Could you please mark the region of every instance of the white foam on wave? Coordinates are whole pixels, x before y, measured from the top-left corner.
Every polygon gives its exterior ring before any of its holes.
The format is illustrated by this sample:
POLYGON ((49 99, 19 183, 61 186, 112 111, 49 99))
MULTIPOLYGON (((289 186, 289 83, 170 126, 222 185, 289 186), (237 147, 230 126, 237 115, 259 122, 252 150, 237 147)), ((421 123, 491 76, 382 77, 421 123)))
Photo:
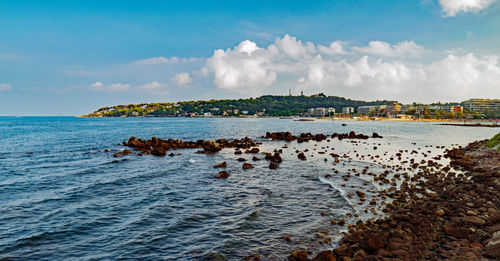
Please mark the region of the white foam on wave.
POLYGON ((190 163, 194 163, 197 161, 191 158, 188 160, 190 163))
POLYGON ((356 208, 355 210, 354 205, 349 198, 348 196, 347 198, 347 194, 345 190, 337 186, 330 181, 325 179, 326 178, 319 177, 318 178, 322 183, 330 185, 333 189, 338 190, 341 195, 353 209, 356 213, 356 208))

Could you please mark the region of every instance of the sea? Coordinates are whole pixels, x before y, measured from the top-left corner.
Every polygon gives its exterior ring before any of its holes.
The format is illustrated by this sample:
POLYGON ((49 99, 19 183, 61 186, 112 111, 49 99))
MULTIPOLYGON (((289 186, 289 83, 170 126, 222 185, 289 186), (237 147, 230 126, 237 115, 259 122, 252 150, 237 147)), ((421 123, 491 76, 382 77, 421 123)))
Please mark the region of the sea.
POLYGON ((332 224, 331 220, 344 219, 349 225, 368 218, 384 217, 382 211, 367 211, 370 207, 351 195, 360 190, 367 194, 368 202, 373 192, 385 188, 362 170, 379 174, 392 167, 408 167, 400 171, 411 172, 407 165, 394 159, 396 152, 403 152, 403 159, 427 160, 442 154, 445 148, 464 146, 473 141, 490 138, 499 131, 495 128, 444 126, 431 122, 349 121, 318 120, 310 122, 273 118, 87 118, 65 117, 0 117, 0 259, 19 260, 241 260, 249 256, 258 256, 263 260, 284 260, 294 250, 303 249, 313 253, 335 247, 347 227, 332 224), (261 142, 260 151, 269 152, 281 149, 283 160, 278 169, 269 169, 263 154, 257 154, 261 161, 251 161, 252 154, 234 155, 234 149, 226 149, 214 154, 199 154, 194 150, 177 150, 174 157, 138 156, 134 154, 113 158, 113 154, 126 148, 120 144, 132 136, 145 139, 153 137, 189 140, 248 137, 261 142), (266 132, 289 131, 296 135, 302 133, 324 134, 356 132, 370 135, 374 132, 383 135, 383 139, 314 141, 302 143, 266 140, 262 137, 266 132), (226 180, 213 178, 219 170, 212 166, 225 161, 230 175, 226 180), (245 157, 256 168, 244 170, 238 157, 245 157), (305 151, 306 162, 297 158, 297 151, 305 151), (329 155, 332 151, 340 156, 338 163, 329 155))

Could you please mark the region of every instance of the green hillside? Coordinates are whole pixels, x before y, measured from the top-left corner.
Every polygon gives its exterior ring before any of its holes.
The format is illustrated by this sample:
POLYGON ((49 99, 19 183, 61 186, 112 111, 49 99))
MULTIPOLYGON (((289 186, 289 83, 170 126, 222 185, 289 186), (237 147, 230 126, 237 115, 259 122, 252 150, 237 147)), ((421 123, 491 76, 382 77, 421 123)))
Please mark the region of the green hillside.
POLYGON ((104 107, 86 116, 91 117, 147 116, 152 117, 175 116, 200 115, 204 113, 210 113, 215 116, 222 115, 232 116, 239 115, 252 115, 256 114, 268 116, 290 116, 299 115, 305 112, 310 108, 316 108, 320 107, 327 108, 334 107, 338 113, 344 107, 355 107, 368 105, 391 104, 396 101, 375 101, 369 102, 352 100, 341 97, 331 96, 327 96, 323 94, 310 96, 274 96, 268 95, 255 98, 228 100, 190 101, 171 103, 149 103, 122 105, 118 105, 110 107, 104 107))

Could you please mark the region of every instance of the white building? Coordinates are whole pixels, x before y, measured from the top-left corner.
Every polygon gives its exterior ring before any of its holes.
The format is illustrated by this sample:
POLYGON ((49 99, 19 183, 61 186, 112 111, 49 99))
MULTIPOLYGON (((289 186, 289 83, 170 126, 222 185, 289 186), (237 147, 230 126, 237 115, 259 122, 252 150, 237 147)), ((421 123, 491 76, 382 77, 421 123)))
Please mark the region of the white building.
POLYGON ((350 114, 354 113, 354 107, 343 107, 342 109, 342 113, 345 114, 350 114))
POLYGON ((359 106, 358 109, 358 114, 364 114, 366 115, 372 113, 376 113, 385 110, 387 106, 385 105, 374 105, 372 106, 359 106))

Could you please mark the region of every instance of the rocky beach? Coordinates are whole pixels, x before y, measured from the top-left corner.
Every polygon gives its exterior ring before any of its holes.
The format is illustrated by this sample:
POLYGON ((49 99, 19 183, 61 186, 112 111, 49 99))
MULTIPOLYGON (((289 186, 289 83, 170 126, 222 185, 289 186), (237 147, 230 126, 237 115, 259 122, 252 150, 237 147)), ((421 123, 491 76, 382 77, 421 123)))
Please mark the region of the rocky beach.
MULTIPOLYGON (((370 220, 349 225, 349 231, 341 241, 338 248, 322 252, 311 260, 498 260, 500 256, 500 153, 495 148, 487 148, 488 139, 471 143, 467 146, 447 150, 444 156, 451 159, 450 166, 461 171, 460 175, 447 166, 435 170, 431 160, 425 165, 418 166, 421 170, 417 176, 404 179, 401 188, 393 192, 381 191, 380 196, 395 199, 383 209, 389 216, 383 219, 370 220)), ((298 250, 290 255, 289 260, 308 260, 306 252, 298 250)))

